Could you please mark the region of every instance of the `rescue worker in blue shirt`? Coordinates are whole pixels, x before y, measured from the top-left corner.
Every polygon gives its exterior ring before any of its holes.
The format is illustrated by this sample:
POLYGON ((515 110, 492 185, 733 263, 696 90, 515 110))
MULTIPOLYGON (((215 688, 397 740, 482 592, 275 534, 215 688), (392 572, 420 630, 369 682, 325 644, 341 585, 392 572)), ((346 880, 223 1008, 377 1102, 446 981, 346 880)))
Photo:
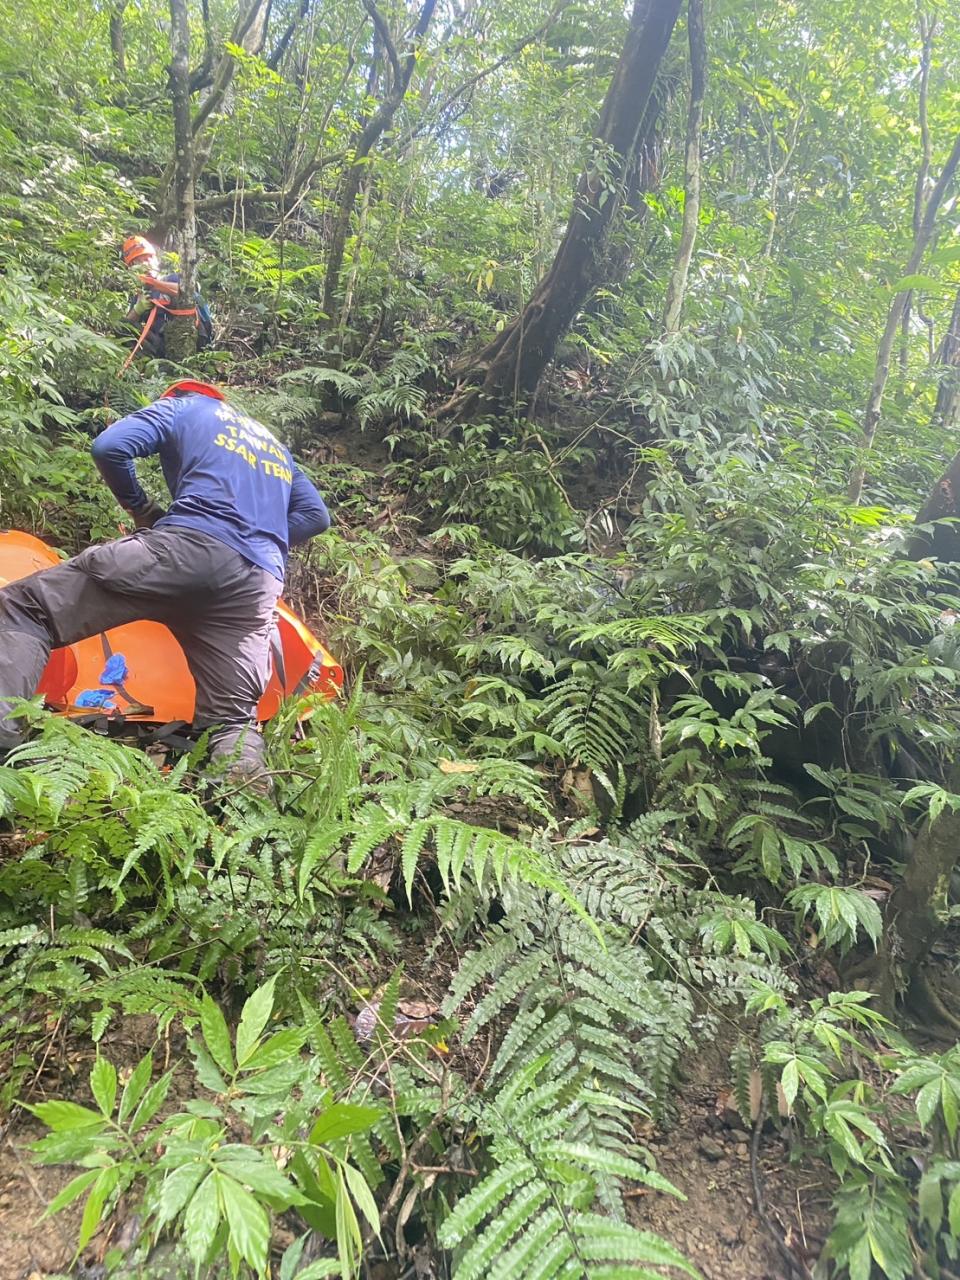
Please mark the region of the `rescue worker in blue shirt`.
POLYGON ((156 402, 114 423, 93 442, 92 453, 104 480, 134 522, 136 533, 89 548, 73 559, 0 588, 0 754, 23 739, 19 722, 9 716, 11 700, 31 697, 52 650, 135 620, 165 623, 182 646, 196 686, 195 728, 210 731, 211 755, 231 758, 231 774, 246 779, 263 774, 263 743, 255 722, 256 708, 269 679, 270 643, 289 549, 328 529, 331 521, 322 497, 272 432, 234 407, 210 384, 181 379, 156 402), (147 496, 135 474, 135 459, 157 454, 172 501, 166 511, 147 496))

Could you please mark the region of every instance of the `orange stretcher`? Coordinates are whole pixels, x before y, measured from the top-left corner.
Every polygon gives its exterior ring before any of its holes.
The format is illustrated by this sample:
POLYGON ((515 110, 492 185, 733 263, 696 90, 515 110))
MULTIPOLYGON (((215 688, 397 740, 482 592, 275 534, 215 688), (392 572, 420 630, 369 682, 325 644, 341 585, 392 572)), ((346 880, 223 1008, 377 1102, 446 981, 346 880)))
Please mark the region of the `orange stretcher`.
MULTIPOLYGON (((190 723, 194 716, 195 688, 182 649, 165 625, 139 620, 53 651, 37 688, 53 711, 72 716, 90 716, 90 709, 76 705, 82 691, 104 688, 100 678, 109 656, 123 654, 127 670, 120 685, 116 685, 111 707, 99 713, 151 724, 190 723)), ((260 722, 273 718, 285 698, 316 692, 333 699, 343 684, 343 668, 306 626, 281 600, 279 604, 269 683, 257 708, 260 722)), ((0 586, 62 562, 52 548, 34 536, 18 531, 0 531, 0 586)))

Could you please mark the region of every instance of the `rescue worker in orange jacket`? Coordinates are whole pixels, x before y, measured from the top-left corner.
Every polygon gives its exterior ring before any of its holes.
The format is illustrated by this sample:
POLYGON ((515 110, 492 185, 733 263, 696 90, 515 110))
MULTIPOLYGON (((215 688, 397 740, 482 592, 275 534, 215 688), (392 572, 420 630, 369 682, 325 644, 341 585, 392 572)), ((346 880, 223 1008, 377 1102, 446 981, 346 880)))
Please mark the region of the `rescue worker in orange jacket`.
MULTIPOLYGON (((180 275, 176 272, 160 275, 159 256, 154 246, 142 236, 132 235, 123 242, 121 255, 125 265, 138 273, 142 290, 131 301, 124 321, 137 327, 139 336, 136 350, 141 349, 154 358, 163 358, 165 354, 164 330, 170 313, 180 308, 180 275)), ((212 338, 212 318, 198 291, 195 300, 198 349, 208 346, 212 338)))
POLYGON ((263 744, 255 723, 256 708, 268 681, 270 642, 289 549, 326 530, 331 521, 322 497, 272 432, 228 403, 220 391, 208 384, 186 380, 173 384, 159 400, 107 428, 93 443, 92 452, 101 474, 123 508, 132 516, 136 533, 90 548, 62 565, 46 569, 0 588, 0 753, 16 745, 23 738, 20 723, 10 715, 12 700, 31 697, 53 649, 130 622, 147 619, 165 624, 181 644, 196 685, 195 727, 211 730, 211 754, 233 758, 233 771, 245 777, 262 774, 263 744), (135 459, 157 454, 172 501, 166 510, 148 497, 136 476, 135 459))

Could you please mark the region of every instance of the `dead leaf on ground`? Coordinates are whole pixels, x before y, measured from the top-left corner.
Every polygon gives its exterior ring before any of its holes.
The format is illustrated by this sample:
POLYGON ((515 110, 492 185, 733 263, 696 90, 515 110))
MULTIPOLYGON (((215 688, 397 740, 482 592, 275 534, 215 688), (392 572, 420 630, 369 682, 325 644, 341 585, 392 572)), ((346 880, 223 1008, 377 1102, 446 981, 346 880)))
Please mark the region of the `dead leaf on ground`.
POLYGON ((446 774, 468 774, 476 772, 479 766, 475 762, 465 761, 457 761, 442 759, 438 762, 438 767, 440 771, 446 774))

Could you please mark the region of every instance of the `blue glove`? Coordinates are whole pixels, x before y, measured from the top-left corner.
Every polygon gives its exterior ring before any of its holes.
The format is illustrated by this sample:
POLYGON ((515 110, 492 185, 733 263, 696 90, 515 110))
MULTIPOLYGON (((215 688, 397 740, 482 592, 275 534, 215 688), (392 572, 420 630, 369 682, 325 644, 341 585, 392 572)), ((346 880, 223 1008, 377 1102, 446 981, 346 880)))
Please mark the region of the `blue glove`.
POLYGON ((110 685, 119 685, 125 680, 128 674, 128 667, 124 655, 117 652, 109 657, 99 678, 101 684, 110 685))
POLYGON ((115 695, 113 689, 88 689, 78 694, 75 701, 76 706, 82 708, 98 708, 111 709, 112 701, 115 695))

